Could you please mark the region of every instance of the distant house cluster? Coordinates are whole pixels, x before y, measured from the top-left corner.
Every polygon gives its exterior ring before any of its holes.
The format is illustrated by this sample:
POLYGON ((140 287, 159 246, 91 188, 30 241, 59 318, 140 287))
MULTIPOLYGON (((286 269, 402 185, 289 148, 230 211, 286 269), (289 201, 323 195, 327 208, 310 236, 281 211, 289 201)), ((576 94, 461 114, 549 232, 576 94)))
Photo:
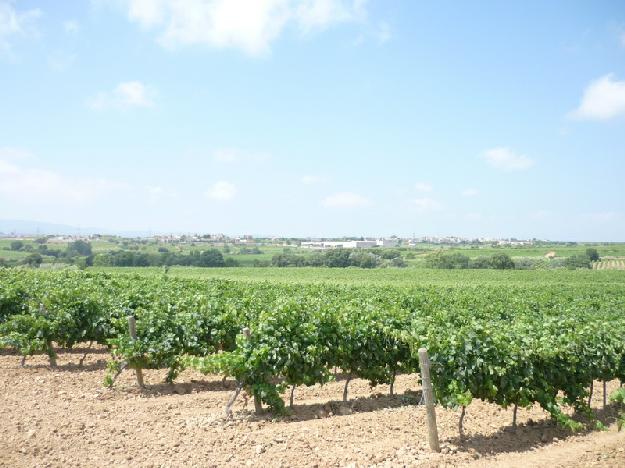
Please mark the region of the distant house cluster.
POLYGON ((394 247, 398 245, 399 240, 395 238, 385 239, 387 238, 379 238, 381 239, 368 240, 327 241, 317 241, 301 242, 300 247, 304 248, 321 250, 341 248, 348 249, 368 248, 379 247, 394 247))
POLYGON ((414 237, 406 242, 408 246, 414 246, 423 243, 453 245, 468 244, 486 244, 502 246, 528 246, 534 244, 534 240, 522 240, 514 238, 488 238, 484 237, 476 238, 469 238, 454 236, 445 236, 441 237, 437 236, 423 236, 416 238, 414 237))

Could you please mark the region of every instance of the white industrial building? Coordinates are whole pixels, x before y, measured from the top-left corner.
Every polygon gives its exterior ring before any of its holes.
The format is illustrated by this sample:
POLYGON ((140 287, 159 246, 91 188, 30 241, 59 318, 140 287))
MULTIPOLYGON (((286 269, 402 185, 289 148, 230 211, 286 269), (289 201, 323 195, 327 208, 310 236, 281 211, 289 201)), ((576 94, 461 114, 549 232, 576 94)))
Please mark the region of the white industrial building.
POLYGON ((393 247, 397 245, 397 239, 378 239, 376 240, 366 240, 336 241, 321 241, 301 242, 301 247, 303 248, 324 250, 327 249, 343 248, 347 249, 360 248, 371 248, 379 246, 382 247, 393 247))
POLYGON ((384 247, 396 247, 400 241, 396 238, 379 238, 381 239, 377 239, 376 244, 377 242, 377 246, 384 247))

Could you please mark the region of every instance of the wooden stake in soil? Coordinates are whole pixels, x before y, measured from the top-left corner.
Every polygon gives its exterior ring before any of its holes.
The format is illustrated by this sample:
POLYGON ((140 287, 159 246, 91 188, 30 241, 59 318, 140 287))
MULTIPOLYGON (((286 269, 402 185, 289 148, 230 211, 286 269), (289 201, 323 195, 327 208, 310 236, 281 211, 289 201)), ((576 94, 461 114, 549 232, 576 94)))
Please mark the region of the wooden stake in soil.
MULTIPOLYGON (((136 341, 137 337, 136 328, 136 320, 134 316, 129 316, 128 319, 129 333, 133 341, 136 341)), ((144 387, 142 369, 138 367, 135 368, 138 386, 142 388, 144 387)))
POLYGON ((225 408, 225 414, 226 418, 230 418, 232 415, 232 410, 231 408, 242 389, 242 384, 238 383, 234 392, 229 399, 225 408))
MULTIPOLYGON (((263 412, 262 403, 259 395, 254 390, 253 394, 254 400, 255 412, 256 414, 260 414, 263 412)), ((251 339, 251 330, 247 327, 242 328, 242 333, 247 341, 249 342, 251 339)))
POLYGON ((591 381, 590 385, 588 401, 588 406, 590 407, 592 400, 593 393, 594 387, 594 381, 591 381))
POLYGON ((426 348, 420 348, 418 351, 420 367, 420 372, 422 383, 422 393, 426 406, 428 426, 428 439, 430 448, 436 452, 441 452, 438 435, 432 385, 430 377, 430 361, 426 348))
POLYGON ((605 381, 603 381, 603 410, 605 411, 607 404, 607 382, 605 381))
POLYGON ((518 405, 519 404, 515 403, 513 411, 513 418, 512 425, 513 427, 517 427, 517 417, 518 405))
POLYGON ((48 350, 47 351, 49 358, 49 362, 51 367, 55 367, 57 366, 56 355, 54 348, 51 341, 48 341, 46 347, 47 345, 48 350))

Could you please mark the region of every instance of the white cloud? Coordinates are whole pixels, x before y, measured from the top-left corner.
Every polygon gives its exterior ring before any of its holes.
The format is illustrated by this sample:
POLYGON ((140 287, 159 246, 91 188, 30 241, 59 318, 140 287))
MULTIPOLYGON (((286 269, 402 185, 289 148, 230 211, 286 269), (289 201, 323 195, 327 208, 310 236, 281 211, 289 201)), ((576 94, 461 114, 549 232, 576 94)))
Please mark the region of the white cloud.
POLYGON ((322 181, 321 177, 312 175, 306 175, 301 178, 301 183, 305 185, 313 185, 318 183, 322 181))
POLYGON ((21 36, 28 36, 36 34, 35 24, 37 19, 42 15, 41 10, 37 9, 33 9, 21 11, 16 10, 13 5, 13 1, 0 1, 0 53, 5 52, 10 54, 11 48, 11 41, 14 37, 21 36))
POLYGON ((362 20, 366 17, 365 0, 359 0, 348 1, 340 0, 304 0, 297 2, 291 2, 297 5, 295 12, 295 19, 304 32, 308 32, 315 29, 323 29, 335 23, 357 21, 362 20))
POLYGON ((472 197, 479 195, 479 190, 474 188, 468 188, 462 191, 462 196, 467 198, 472 197))
POLYGON ((580 104, 578 108, 569 115, 577 119, 604 120, 610 119, 621 115, 625 115, 625 81, 619 81, 614 78, 613 74, 607 74, 590 83, 585 90, 580 104))
POLYGON ((94 110, 115 109, 120 109, 136 107, 150 107, 154 106, 153 97, 154 92, 139 81, 129 81, 120 83, 110 92, 101 92, 87 101, 87 106, 94 110))
POLYGON ((162 0, 129 0, 128 5, 128 13, 129 19, 136 21, 142 26, 147 28, 163 23, 167 8, 167 2, 163 2, 162 0))
POLYGON ((218 181, 212 186, 207 190, 205 194, 207 198, 214 200, 221 201, 226 201, 230 200, 234 198, 237 192, 236 186, 230 182, 224 181, 218 181))
POLYGON ((487 150, 484 154, 484 158, 492 167, 505 171, 515 171, 526 170, 534 165, 534 161, 526 156, 519 154, 515 154, 511 149, 504 147, 498 147, 487 150))
POLYGON ((3 150, 0 154, 0 197, 9 199, 17 203, 22 203, 39 205, 43 203, 51 205, 58 204, 80 205, 111 193, 117 190, 123 190, 127 188, 124 184, 101 178, 72 178, 52 170, 25 166, 21 157, 14 158, 14 162, 10 160, 11 152, 8 158, 3 150))
POLYGON ((350 208, 361 207, 365 206, 369 204, 369 200, 361 195, 351 192, 339 192, 326 197, 322 202, 323 206, 334 208, 350 208))
POLYGON ((366 17, 365 0, 186 0, 127 0, 127 12, 130 20, 136 22, 145 29, 156 29, 160 32, 158 41, 164 46, 172 48, 180 46, 203 45, 218 48, 239 48, 252 55, 259 55, 269 51, 271 43, 280 36, 287 25, 293 24, 303 33, 324 29, 334 24, 361 20, 366 17))
POLYGON ((415 189, 419 192, 425 193, 430 192, 431 192, 433 188, 431 184, 426 182, 417 182, 415 185, 415 189))
POLYGON ((418 212, 423 213, 429 212, 436 211, 442 208, 442 205, 437 201, 431 198, 427 197, 419 198, 413 200, 413 204, 417 209, 418 212))
POLYGON ((75 33, 79 31, 80 27, 78 22, 74 20, 68 20, 63 22, 63 28, 66 33, 71 34, 75 33))

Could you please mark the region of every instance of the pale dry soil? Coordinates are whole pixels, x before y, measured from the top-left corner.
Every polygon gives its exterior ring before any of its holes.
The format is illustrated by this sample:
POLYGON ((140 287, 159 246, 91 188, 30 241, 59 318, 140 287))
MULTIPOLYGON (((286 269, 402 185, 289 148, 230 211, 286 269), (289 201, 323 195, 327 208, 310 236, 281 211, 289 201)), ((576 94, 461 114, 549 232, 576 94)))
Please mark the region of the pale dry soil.
MULTIPOLYGON (((554 426, 540 408, 519 411, 517 429, 511 428, 512 412, 476 400, 467 410, 464 441, 458 438, 458 412, 437 407, 438 428, 444 453, 433 453, 428 449, 425 407, 418 405, 420 393, 416 375, 400 376, 396 385, 396 396, 388 397, 388 385, 371 389, 365 381, 355 380, 350 383, 348 404, 342 404, 343 377, 326 385, 296 389, 294 409, 289 416, 279 417, 253 415, 253 404, 240 396, 234 407, 234 419, 224 420, 223 409, 234 388, 234 382, 185 370, 174 385, 162 384, 166 371, 145 371, 146 390, 137 389, 134 371, 124 371, 112 390, 103 388, 107 351, 100 349, 88 356, 83 367, 77 367, 82 351, 59 352, 58 367, 51 369, 45 356, 29 357, 24 368, 20 367, 20 357, 9 353, 0 354, 0 466, 12 467, 33 466, 310 466, 474 466, 625 467, 625 432, 617 432, 614 424, 615 408, 602 410, 602 385, 597 383, 593 403, 596 413, 609 426, 607 431, 597 431, 574 435, 554 426)), ((618 382, 611 382, 609 392, 617 387, 618 382)))

